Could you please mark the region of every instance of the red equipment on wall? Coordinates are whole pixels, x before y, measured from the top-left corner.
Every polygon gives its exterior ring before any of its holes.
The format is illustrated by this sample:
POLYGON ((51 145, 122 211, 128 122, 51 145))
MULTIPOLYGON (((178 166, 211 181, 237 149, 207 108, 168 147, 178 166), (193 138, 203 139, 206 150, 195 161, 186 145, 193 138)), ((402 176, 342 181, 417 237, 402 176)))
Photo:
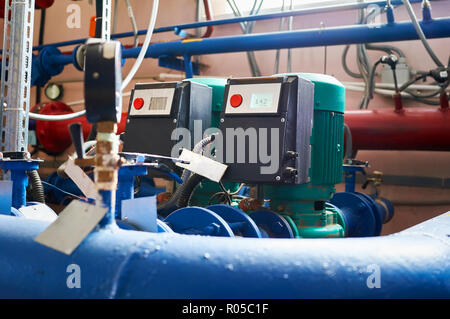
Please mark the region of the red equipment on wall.
MULTIPOLYGON (((57 154, 64 152, 72 143, 70 133, 68 129, 69 125, 73 123, 81 123, 83 128, 83 134, 86 141, 92 128, 92 124, 88 123, 86 117, 84 116, 78 118, 62 121, 44 121, 40 120, 36 121, 36 135, 37 139, 44 149, 52 153, 57 154)), ((36 105, 32 107, 30 112, 45 115, 61 115, 74 113, 71 107, 61 102, 50 102, 36 105)), ((122 117, 121 121, 118 125, 118 134, 124 133, 126 124, 127 113, 122 113, 122 117)))
MULTIPOLYGON (((69 125, 73 123, 81 123, 83 127, 83 134, 85 139, 87 138, 93 125, 88 123, 85 117, 81 117, 75 119, 64 121, 36 121, 36 137, 45 150, 56 154, 64 152, 72 143, 70 134, 68 128, 69 125)), ((61 102, 51 102, 36 105, 32 107, 31 112, 46 115, 61 115, 74 113, 71 107, 61 102)))
MULTIPOLYGON (((54 0, 35 0, 35 5, 36 9, 46 9, 53 5, 54 4, 54 0)), ((5 0, 0 0, 0 18, 4 18, 5 2, 5 0)))

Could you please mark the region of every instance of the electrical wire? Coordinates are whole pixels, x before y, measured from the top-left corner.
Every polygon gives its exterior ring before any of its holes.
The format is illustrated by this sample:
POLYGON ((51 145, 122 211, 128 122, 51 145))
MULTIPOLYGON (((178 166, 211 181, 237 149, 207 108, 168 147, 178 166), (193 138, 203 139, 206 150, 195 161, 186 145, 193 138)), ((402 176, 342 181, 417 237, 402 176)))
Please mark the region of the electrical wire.
MULTIPOLYGON (((256 77, 261 76, 261 73, 258 64, 256 60, 255 53, 252 51, 247 51, 247 57, 249 64, 251 70, 252 76, 256 77)), ((250 34, 253 30, 254 22, 243 22, 239 24, 244 35, 245 34, 250 34)), ((234 16, 238 17, 242 16, 242 15, 235 1, 233 0, 227 0, 227 2, 232 11, 234 16)), ((258 0, 255 0, 249 15, 257 15, 261 8, 264 0, 262 0, 258 5, 258 0)))
POLYGON ((159 0, 153 0, 152 14, 149 23, 145 40, 142 47, 141 47, 139 55, 132 68, 122 83, 122 91, 126 88, 131 81, 138 70, 141 64, 144 59, 148 49, 153 33, 156 22, 159 4, 159 0))
MULTIPOLYGON (((276 53, 274 67, 274 74, 278 74, 279 72, 279 68, 280 56, 281 50, 277 48, 276 53)), ((279 20, 279 31, 281 31, 283 30, 283 26, 285 22, 285 18, 284 17, 279 20)), ((281 12, 284 12, 285 8, 285 0, 282 0, 281 12)))
POLYGON ((420 25, 416 16, 409 0, 402 0, 406 8, 415 29, 426 50, 432 59, 438 67, 445 67, 436 55, 430 46, 420 25))
POLYGON ((45 181, 42 181, 42 184, 44 184, 53 188, 65 194, 78 199, 85 201, 87 201, 87 198, 81 197, 79 196, 66 191, 52 184, 45 181))
MULTIPOLYGON (((133 78, 140 66, 145 57, 147 51, 151 40, 154 28, 155 27, 159 4, 159 0, 153 0, 152 12, 143 46, 141 48, 139 55, 132 68, 122 83, 122 90, 126 88, 133 78)), ((52 121, 63 121, 72 119, 80 117, 86 115, 86 109, 75 113, 60 115, 44 115, 33 113, 29 113, 30 118, 35 120, 52 121)))
POLYGON ((138 29, 132 6, 131 5, 130 0, 125 0, 127 5, 128 13, 132 25, 134 36, 134 47, 137 47, 139 43, 138 42, 138 29))
MULTIPOLYGON (((64 121, 73 119, 84 116, 86 113, 86 109, 81 111, 68 114, 58 115, 46 115, 35 113, 29 113, 29 118, 34 120, 51 121, 64 121)), ((86 101, 84 99, 82 100, 75 101, 67 103, 66 102, 67 105, 72 106, 82 104, 86 101)), ((132 92, 127 92, 123 94, 122 93, 122 97, 130 96, 132 92)))

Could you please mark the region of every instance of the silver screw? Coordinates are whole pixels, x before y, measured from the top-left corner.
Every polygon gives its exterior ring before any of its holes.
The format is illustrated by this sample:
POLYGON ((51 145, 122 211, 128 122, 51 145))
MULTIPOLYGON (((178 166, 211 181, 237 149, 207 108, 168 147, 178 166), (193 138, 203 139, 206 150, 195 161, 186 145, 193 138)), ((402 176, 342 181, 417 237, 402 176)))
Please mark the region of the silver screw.
POLYGON ((97 72, 94 72, 92 75, 92 76, 94 79, 98 79, 100 76, 101 75, 97 72))
POLYGON ((284 123, 285 122, 285 118, 281 118, 281 122, 284 123))
POLYGON ((275 180, 276 179, 278 181, 282 180, 281 179, 281 177, 280 176, 276 176, 275 180))
POLYGON ((221 123, 224 123, 224 119, 222 117, 220 120, 221 123))
POLYGON ((177 123, 177 119, 175 119, 174 118, 173 123, 177 123))

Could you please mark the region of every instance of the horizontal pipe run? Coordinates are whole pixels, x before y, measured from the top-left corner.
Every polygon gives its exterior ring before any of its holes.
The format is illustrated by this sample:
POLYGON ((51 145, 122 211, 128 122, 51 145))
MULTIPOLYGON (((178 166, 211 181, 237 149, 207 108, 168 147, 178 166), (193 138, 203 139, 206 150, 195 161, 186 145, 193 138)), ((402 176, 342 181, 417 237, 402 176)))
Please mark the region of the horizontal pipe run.
POLYGON ((203 298, 235 299, 246 298, 450 298, 450 241, 448 234, 450 223, 449 212, 395 235, 368 238, 318 239, 262 239, 209 237, 116 230, 100 230, 89 235, 71 256, 67 256, 37 243, 32 240, 47 227, 48 223, 7 216, 0 217, 0 298, 203 298), (74 288, 74 268, 79 270, 79 288, 74 288))
MULTIPOLYGON (((394 41, 417 40, 418 36, 411 22, 400 22, 389 25, 385 24, 377 26, 369 25, 358 25, 335 27, 323 29, 319 28, 305 30, 234 36, 221 37, 204 39, 156 43, 150 46, 146 56, 156 58, 164 55, 173 56, 189 56, 196 55, 248 51, 280 49, 306 47, 339 45, 365 43, 388 42, 394 41)), ((450 18, 441 18, 428 23, 421 24, 427 39, 450 37, 450 18)), ((125 49, 121 55, 125 58, 136 58, 141 48, 125 49)))
MULTIPOLYGON (((289 11, 266 14, 238 17, 227 19, 214 20, 162 27, 155 29, 153 33, 171 32, 171 31, 197 28, 238 23, 250 21, 266 20, 294 16, 298 16, 321 13, 336 12, 348 10, 355 10, 365 8, 376 5, 381 6, 385 6, 387 1, 369 1, 366 2, 347 4, 301 9, 302 10, 289 11)), ((33 47, 33 50, 40 50, 47 46, 53 46, 57 47, 81 44, 86 42, 87 38, 80 39, 42 45, 33 47)), ((135 36, 134 32, 125 32, 111 35, 111 39, 117 39, 135 36)), ((399 5, 403 4, 403 0, 395 0, 391 2, 394 5, 399 5)), ((148 30, 139 30, 137 35, 145 35, 148 30)), ((417 3, 423 0, 412 0, 411 3, 417 3)))
POLYGON ((409 107, 399 111, 395 111, 392 109, 379 109, 350 111, 346 111, 345 116, 345 122, 351 129, 353 149, 358 150, 410 150, 433 151, 450 151, 450 110, 443 110, 439 108, 415 108, 409 107))
MULTIPOLYGON (((413 40, 417 40, 418 36, 411 22, 400 22, 391 24, 385 24, 377 26, 371 25, 358 25, 344 26, 322 29, 321 28, 304 30, 242 35, 201 39, 176 41, 152 44, 147 51, 146 58, 157 58, 163 56, 187 56, 209 54, 251 51, 306 47, 339 45, 413 40)), ((421 23, 424 33, 428 39, 450 37, 450 17, 432 20, 434 21, 427 23, 421 23)), ((139 54, 141 47, 122 50, 122 58, 136 58, 139 54)), ((51 56, 56 58, 55 62, 65 65, 70 64, 73 59, 71 55, 57 56, 51 56)))

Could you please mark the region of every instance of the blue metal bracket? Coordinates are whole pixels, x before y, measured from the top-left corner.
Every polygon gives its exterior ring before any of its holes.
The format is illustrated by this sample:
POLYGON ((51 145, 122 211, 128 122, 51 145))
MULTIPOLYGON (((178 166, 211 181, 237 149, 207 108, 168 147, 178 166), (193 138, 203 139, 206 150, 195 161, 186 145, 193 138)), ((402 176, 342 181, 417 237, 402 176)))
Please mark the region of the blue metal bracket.
POLYGON ((186 57, 183 59, 171 56, 162 56, 158 58, 158 66, 163 67, 179 71, 183 71, 186 72, 186 77, 188 78, 192 78, 194 74, 195 75, 199 75, 200 74, 199 67, 198 63, 194 62, 191 61, 190 57, 186 58, 186 57), (188 72, 190 75, 192 76, 188 76, 188 72), (188 63, 185 62, 188 61, 188 63))
POLYGON ((26 189, 28 185, 28 176, 25 172, 39 169, 39 164, 40 160, 22 160, 6 159, 2 159, 0 162, 0 167, 3 171, 8 170, 11 172, 11 179, 13 183, 12 202, 12 207, 18 209, 26 205, 26 189))

